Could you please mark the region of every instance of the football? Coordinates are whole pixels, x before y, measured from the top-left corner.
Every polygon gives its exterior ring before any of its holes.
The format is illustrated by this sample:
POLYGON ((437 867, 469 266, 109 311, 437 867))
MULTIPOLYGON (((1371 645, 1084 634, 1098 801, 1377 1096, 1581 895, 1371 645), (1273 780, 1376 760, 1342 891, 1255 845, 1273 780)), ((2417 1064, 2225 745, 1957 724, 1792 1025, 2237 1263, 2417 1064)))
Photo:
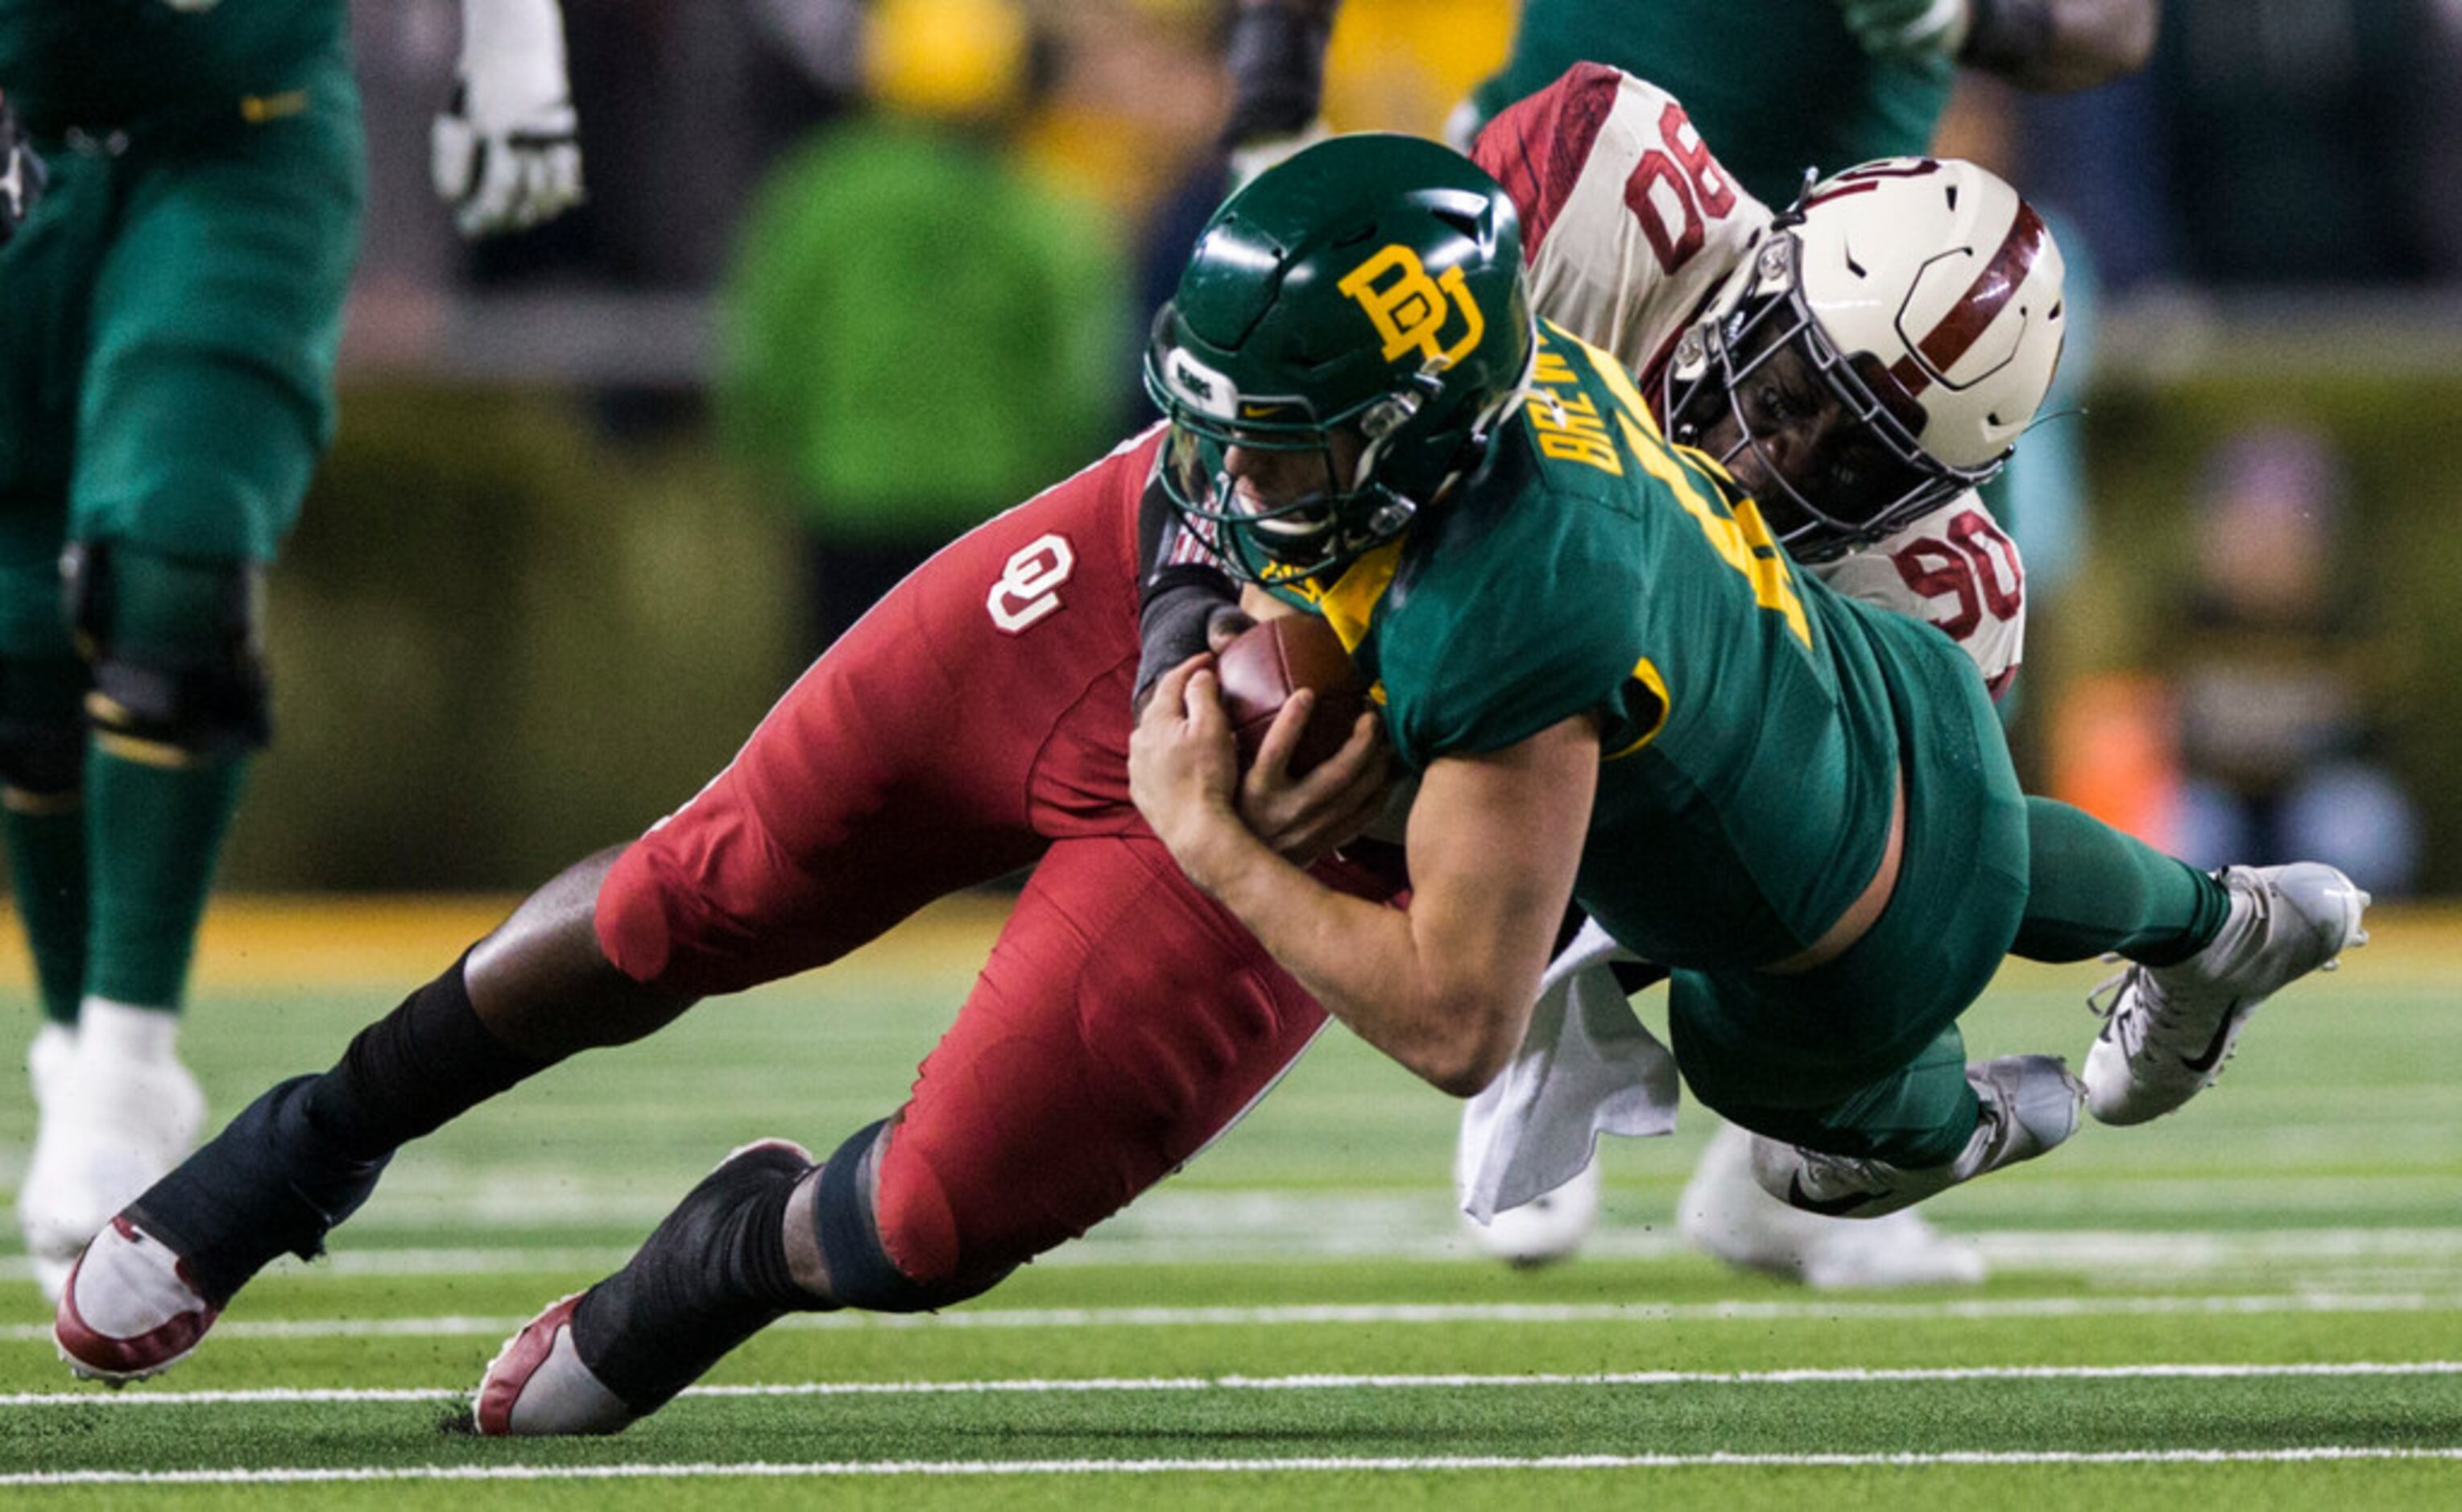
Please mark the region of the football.
POLYGON ((1315 615, 1300 614, 1266 619, 1239 635, 1217 657, 1217 671, 1222 704, 1231 720, 1242 769, 1254 759, 1261 742, 1285 700, 1299 689, 1310 689, 1318 699, 1290 764, 1291 775, 1299 776, 1338 753, 1368 702, 1368 685, 1331 628, 1315 615))

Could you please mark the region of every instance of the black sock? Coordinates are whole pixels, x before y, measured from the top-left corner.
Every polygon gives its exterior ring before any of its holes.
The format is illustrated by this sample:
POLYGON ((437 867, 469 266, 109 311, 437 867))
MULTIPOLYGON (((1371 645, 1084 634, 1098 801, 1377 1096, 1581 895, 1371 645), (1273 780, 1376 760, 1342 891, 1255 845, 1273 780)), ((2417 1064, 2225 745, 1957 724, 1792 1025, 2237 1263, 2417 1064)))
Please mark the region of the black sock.
POLYGON ((344 1152, 360 1161, 380 1159, 545 1068, 546 1063, 503 1044, 478 1017, 464 980, 467 953, 444 973, 410 995, 400 1006, 356 1035, 337 1064, 313 1083, 307 1111, 314 1127, 344 1152))
POLYGON ((701 1376, 728 1352, 788 1310, 816 1310, 815 1299, 793 1285, 786 1256, 784 1223, 788 1201, 810 1168, 800 1155, 781 1147, 746 1151, 723 1165, 687 1195, 623 1268, 592 1288, 572 1314, 572 1340, 579 1358, 598 1380, 637 1413, 652 1412, 701 1376))
POLYGON ((740 1229, 732 1238, 726 1270, 747 1293, 781 1310, 820 1310, 824 1304, 794 1281, 787 1250, 785 1227, 788 1204, 802 1178, 781 1183, 764 1192, 745 1208, 740 1229))

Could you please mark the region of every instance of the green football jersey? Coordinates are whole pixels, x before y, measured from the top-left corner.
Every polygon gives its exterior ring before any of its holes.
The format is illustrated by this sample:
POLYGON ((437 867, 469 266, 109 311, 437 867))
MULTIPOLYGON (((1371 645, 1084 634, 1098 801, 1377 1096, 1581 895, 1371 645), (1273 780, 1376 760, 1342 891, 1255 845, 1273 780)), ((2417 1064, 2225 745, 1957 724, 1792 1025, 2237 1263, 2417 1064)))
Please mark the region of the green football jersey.
POLYGON ((1724 167, 1758 198, 1782 207, 1798 197, 1807 165, 1830 173, 1869 159, 1924 153, 1951 92, 1953 69, 1945 59, 1889 63, 1869 56, 1846 29, 1836 0, 1523 0, 1511 53, 1501 71, 1479 85, 1472 96, 1481 120, 1546 86, 1578 61, 1609 63, 1672 92, 1724 167))
POLYGON ((232 109, 278 114, 294 107, 285 95, 297 87, 300 66, 344 45, 349 0, 0 0, 0 87, 31 133, 53 138, 74 126, 97 133, 125 128, 160 111, 232 109))
POLYGON ((1786 957, 1817 939, 1869 882, 1883 851, 1896 787, 1897 744, 1883 661, 1849 604, 1795 572, 1748 499, 1732 496, 1713 463, 1665 444, 1641 397, 1613 357, 1543 324, 1533 392, 1502 428, 1487 463, 1408 534, 1351 564, 1334 583, 1276 589, 1327 618, 1376 683, 1398 757, 1414 771, 1441 756, 1501 750, 1578 713, 1599 718, 1605 752, 1576 900, 1630 948, 1670 967, 1753 966, 1786 957))

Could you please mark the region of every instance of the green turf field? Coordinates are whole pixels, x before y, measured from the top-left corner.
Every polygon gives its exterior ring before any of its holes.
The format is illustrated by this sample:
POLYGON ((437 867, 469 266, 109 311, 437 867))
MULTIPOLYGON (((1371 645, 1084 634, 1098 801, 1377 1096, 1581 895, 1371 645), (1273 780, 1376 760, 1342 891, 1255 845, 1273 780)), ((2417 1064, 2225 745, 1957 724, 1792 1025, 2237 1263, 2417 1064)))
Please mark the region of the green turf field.
MULTIPOLYGON (((2268 1007, 2220 1087, 2178 1117, 2141 1130, 2086 1129, 2066 1149, 1933 1203, 1934 1218, 1983 1246, 1996 1276, 1976 1291, 1816 1294, 1724 1270, 1674 1243, 1667 1219, 1702 1133, 1609 1147, 1606 1224, 1583 1259, 1520 1274, 1474 1259, 1458 1242, 1447 1200, 1455 1106, 1333 1031, 1251 1120, 1131 1212, 976 1303, 929 1319, 794 1318, 733 1356, 705 1387, 617 1438, 575 1443, 481 1442, 455 1430, 461 1394, 527 1314, 614 1267, 689 1182, 735 1142, 775 1132, 825 1146, 893 1105, 983 951, 982 923, 945 915, 821 977, 704 1008, 656 1040, 558 1070, 406 1154, 325 1264, 279 1267, 243 1295, 194 1360, 117 1395, 68 1379, 21 1260, 0 1258, 0 1501, 11 1506, 453 1506, 485 1498, 541 1507, 725 1505, 1580 1505, 2413 1508, 2462 1505, 2462 938, 2450 918, 2380 912, 2374 947, 2268 1007)), ((189 1055, 222 1115, 281 1073, 318 1065, 413 981, 389 946, 356 982, 336 925, 299 925, 317 965, 292 972, 278 948, 207 969, 189 1055)), ((2081 1056, 2095 1025, 2082 1002, 2102 969, 2014 968, 1966 1023, 1978 1054, 2044 1048, 2081 1056)), ((32 1120, 13 1072, 0 1096, 0 1182, 13 1188, 32 1120)))

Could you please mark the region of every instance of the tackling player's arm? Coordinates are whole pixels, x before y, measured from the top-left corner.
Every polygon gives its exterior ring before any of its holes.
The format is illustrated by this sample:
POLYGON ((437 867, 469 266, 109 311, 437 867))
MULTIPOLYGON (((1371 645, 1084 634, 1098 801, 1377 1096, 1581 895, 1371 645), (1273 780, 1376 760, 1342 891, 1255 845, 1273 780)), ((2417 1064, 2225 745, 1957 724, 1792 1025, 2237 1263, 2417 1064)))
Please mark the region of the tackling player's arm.
POLYGON ((1130 772, 1134 800, 1192 879, 1225 905, 1327 1009, 1363 1038, 1441 1090, 1461 1097, 1476 1094, 1502 1070, 1522 1036, 1572 888, 1596 781, 1601 741, 1591 717, 1575 715, 1500 752, 1440 757, 1428 765, 1410 816, 1407 843, 1413 892, 1408 910, 1388 909, 1330 891, 1275 854, 1241 822, 1233 809, 1234 764, 1230 735, 1210 671, 1195 660, 1166 674, 1132 739, 1130 772))
POLYGON ((2037 92, 2065 92, 2097 86, 2135 71, 2150 57, 2158 27, 2158 0, 1839 0, 1846 24, 1867 51, 1877 56, 1942 55, 2037 92))

